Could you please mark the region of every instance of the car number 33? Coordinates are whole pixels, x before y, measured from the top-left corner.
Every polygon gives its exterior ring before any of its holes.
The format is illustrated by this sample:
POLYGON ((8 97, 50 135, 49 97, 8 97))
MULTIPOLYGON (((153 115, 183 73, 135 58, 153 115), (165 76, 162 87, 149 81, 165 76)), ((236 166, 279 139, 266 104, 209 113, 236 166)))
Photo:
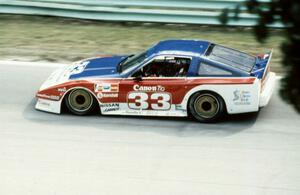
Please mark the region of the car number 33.
POLYGON ((154 93, 150 94, 143 92, 129 92, 127 98, 128 106, 130 109, 141 110, 169 110, 171 107, 171 94, 167 93, 154 93))

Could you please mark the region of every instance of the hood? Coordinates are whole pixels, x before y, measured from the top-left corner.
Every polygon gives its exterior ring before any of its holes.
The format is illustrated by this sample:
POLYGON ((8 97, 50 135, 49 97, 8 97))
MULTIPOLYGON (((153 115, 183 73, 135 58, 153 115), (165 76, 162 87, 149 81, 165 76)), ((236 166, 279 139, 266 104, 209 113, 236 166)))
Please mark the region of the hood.
POLYGON ((40 89, 41 90, 48 88, 52 86, 60 84, 66 82, 70 80, 74 80, 83 78, 94 77, 115 77, 119 75, 117 71, 117 66, 126 56, 115 56, 111 57, 97 58, 87 59, 82 61, 76 62, 71 65, 66 65, 54 71, 42 85, 40 89))
POLYGON ((89 77, 98 77, 112 75, 117 74, 117 68, 118 64, 127 56, 112 56, 114 57, 97 58, 89 59, 81 61, 78 63, 76 63, 69 69, 70 73, 69 80, 78 79, 89 77))

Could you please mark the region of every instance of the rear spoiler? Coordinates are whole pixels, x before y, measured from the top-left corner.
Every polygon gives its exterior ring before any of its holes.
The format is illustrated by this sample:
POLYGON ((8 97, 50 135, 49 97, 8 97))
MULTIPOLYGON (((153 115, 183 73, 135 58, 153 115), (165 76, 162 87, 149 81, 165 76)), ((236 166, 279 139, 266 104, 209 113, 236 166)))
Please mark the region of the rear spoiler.
POLYGON ((273 48, 272 50, 266 53, 267 54, 260 55, 256 57, 256 63, 253 67, 251 73, 252 76, 256 76, 257 78, 261 79, 265 77, 270 68, 270 63, 272 56, 273 52, 273 48))

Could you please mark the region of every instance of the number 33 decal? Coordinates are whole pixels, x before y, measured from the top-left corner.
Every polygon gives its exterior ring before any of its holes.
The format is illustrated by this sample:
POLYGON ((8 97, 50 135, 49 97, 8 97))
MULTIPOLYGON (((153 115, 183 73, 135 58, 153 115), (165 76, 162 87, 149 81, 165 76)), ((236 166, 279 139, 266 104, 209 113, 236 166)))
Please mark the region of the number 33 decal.
POLYGON ((148 110, 146 109, 161 110, 169 110, 171 107, 171 95, 168 93, 157 93, 149 94, 142 92, 130 92, 128 95, 128 107, 131 109, 148 110))

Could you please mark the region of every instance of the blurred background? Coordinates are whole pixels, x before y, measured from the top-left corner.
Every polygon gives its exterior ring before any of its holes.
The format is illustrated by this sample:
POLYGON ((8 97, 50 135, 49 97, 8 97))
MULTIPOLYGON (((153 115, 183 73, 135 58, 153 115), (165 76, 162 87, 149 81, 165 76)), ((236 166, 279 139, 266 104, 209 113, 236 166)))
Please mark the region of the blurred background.
MULTIPOLYGON (((270 25, 269 39, 260 44, 253 33, 253 28, 257 23, 258 16, 249 12, 244 0, 120 0, 83 0, 0 0, 0 60, 40 61, 61 62, 66 63, 101 54, 129 54, 139 52, 164 39, 203 39, 245 51, 252 54, 264 53, 273 48, 274 52, 272 63, 272 69, 279 73, 285 72, 280 65, 282 56, 280 45, 284 39, 281 23, 275 22, 270 25)), ((269 1, 260 1, 262 6, 268 6, 269 1)))

